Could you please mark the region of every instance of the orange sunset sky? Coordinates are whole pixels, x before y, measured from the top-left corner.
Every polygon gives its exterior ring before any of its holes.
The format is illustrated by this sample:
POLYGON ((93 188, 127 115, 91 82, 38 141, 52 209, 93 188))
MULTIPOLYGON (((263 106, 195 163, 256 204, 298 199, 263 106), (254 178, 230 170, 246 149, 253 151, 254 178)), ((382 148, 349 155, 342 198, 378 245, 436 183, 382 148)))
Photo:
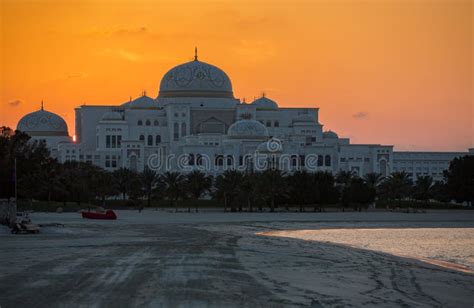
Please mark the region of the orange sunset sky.
POLYGON ((349 0, 321 1, 276 0, 272 1, 162 1, 86 0, 51 1, 0 0, 1 36, 0 125, 14 127, 23 114, 39 109, 41 100, 45 101, 45 108, 62 116, 67 120, 70 134, 74 134, 74 108, 82 104, 121 104, 145 90, 149 96, 156 98, 161 78, 168 69, 193 58, 194 47, 198 46, 200 60, 213 64, 226 71, 233 83, 234 95, 249 102, 264 91, 282 107, 320 107, 320 123, 357 143, 393 144, 397 150, 466 150, 473 145, 473 2, 452 0, 384 0, 362 1, 349 0))

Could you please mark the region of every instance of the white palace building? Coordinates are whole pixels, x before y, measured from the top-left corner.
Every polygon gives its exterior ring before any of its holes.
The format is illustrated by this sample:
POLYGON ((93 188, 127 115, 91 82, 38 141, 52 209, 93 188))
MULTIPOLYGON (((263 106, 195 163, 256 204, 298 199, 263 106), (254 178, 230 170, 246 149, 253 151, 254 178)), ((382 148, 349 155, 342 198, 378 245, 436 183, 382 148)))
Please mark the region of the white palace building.
POLYGON ((369 144, 351 144, 349 139, 340 137, 333 131, 324 131, 318 119, 319 108, 280 108, 277 103, 264 95, 249 104, 234 97, 230 78, 220 68, 198 60, 196 55, 194 61, 175 66, 162 77, 158 96, 154 99, 145 95, 119 105, 83 105, 75 109, 76 141, 70 138, 66 122, 59 116, 42 108, 25 116, 18 122, 17 129, 30 135, 33 140, 44 140, 54 156, 61 162, 72 160, 89 162, 111 171, 121 167, 141 171, 147 166, 163 171, 172 170, 186 171, 199 168, 215 175, 228 169, 253 170, 277 166, 288 172, 305 169, 311 171, 321 170, 335 173, 341 170, 352 171, 361 176, 374 171, 386 176, 395 171, 407 171, 414 179, 421 175, 430 175, 439 180, 453 158, 465 155, 474 155, 474 149, 464 152, 393 152, 393 145, 369 144))

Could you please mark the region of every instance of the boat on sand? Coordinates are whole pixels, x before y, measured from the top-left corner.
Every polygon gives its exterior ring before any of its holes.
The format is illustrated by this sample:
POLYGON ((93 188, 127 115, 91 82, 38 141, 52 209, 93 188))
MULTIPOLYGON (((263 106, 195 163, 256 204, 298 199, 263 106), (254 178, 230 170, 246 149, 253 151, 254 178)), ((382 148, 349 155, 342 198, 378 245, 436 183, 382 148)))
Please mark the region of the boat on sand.
POLYGON ((104 212, 98 212, 82 211, 81 213, 83 218, 92 219, 98 219, 113 220, 117 219, 117 217, 113 210, 106 210, 104 214, 104 212))

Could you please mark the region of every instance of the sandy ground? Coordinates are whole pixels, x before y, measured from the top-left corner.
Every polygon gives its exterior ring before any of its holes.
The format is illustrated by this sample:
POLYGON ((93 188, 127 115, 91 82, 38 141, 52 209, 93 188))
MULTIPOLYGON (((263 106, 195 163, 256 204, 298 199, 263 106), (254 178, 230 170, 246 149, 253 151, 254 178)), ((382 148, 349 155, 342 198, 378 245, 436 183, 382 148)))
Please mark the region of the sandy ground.
MULTIPOLYGON (((259 235, 256 233, 295 230, 418 228, 459 228, 461 233, 466 228, 474 228, 474 211, 454 212, 437 211, 424 214, 378 213, 172 213, 150 210, 141 213, 118 211, 118 221, 82 220, 77 213, 51 214, 35 213, 30 216, 37 223, 64 223, 65 227, 45 227, 39 235, 11 235, 0 231, 0 307, 11 307, 234 307, 238 306, 259 307, 311 306, 316 307, 355 306, 427 306, 472 307, 474 303, 474 275, 409 258, 403 258, 392 254, 325 241, 259 235)), ((442 231, 437 236, 444 240, 442 231)))

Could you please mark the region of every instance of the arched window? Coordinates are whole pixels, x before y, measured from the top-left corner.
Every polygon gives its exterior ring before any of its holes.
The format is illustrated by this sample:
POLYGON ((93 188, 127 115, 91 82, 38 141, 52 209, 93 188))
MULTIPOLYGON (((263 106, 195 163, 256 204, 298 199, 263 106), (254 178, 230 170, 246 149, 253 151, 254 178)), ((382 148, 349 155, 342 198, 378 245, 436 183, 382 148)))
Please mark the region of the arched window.
POLYGON ((151 124, 150 120, 146 120, 145 124, 147 125, 145 126, 150 126, 151 124))
POLYGON ((142 120, 138 120, 137 124, 138 126, 142 126, 143 124, 142 120))
POLYGON ((300 155, 299 158, 299 164, 301 167, 305 167, 305 155, 300 155))
POLYGON ((233 166, 233 157, 232 155, 228 155, 226 161, 226 165, 229 166, 233 166))
POLYGON ((224 163, 224 159, 223 155, 216 155, 215 160, 215 165, 218 166, 223 166, 224 163))
POLYGON ((279 121, 275 121, 274 123, 274 127, 279 127, 279 121))
POLYGON ((132 171, 137 171, 138 167, 137 157, 136 155, 132 155, 129 159, 129 166, 132 171))
POLYGON ((201 166, 203 162, 202 156, 199 154, 197 154, 196 161, 196 165, 197 165, 201 166))
POLYGON ((387 161, 385 160, 381 160, 380 163, 380 171, 381 175, 385 177, 386 175, 387 177, 387 161))
POLYGON ((140 135, 139 139, 140 141, 144 141, 145 139, 144 135, 140 135))
POLYGON ((154 121, 154 126, 159 126, 159 121, 157 120, 154 121))
POLYGON ((174 123, 173 130, 173 137, 176 142, 179 138, 179 125, 178 123, 174 123))
POLYGON ((323 166, 323 157, 322 155, 318 155, 317 165, 319 166, 323 166))
POLYGON ((330 155, 326 155, 325 158, 325 166, 331 166, 331 157, 330 155))
POLYGON ((292 155, 291 158, 291 164, 293 167, 297 167, 298 165, 298 157, 296 155, 292 155))
POLYGON ((184 136, 186 136, 186 123, 182 123, 181 126, 181 134, 182 138, 184 136))
POLYGON ((195 165, 195 159, 194 154, 189 154, 188 161, 188 165, 193 166, 195 165))
POLYGON ((153 144, 153 136, 152 135, 148 135, 148 146, 152 146, 153 144))
POLYGON ((161 136, 160 135, 156 135, 155 139, 155 143, 157 146, 160 142, 161 144, 161 136))

